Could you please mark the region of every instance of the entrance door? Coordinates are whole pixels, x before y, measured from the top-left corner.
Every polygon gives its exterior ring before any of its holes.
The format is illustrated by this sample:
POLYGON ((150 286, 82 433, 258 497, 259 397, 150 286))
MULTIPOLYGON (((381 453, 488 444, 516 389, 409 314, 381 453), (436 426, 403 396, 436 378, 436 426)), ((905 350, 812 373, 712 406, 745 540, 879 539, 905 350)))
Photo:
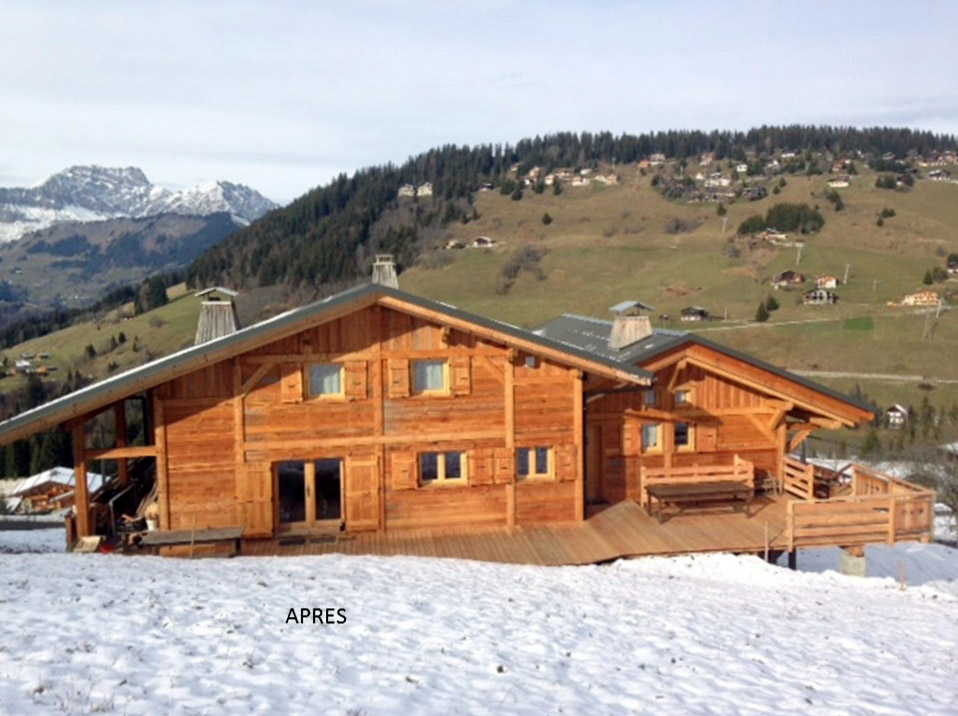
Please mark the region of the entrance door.
POLYGON ((277 500, 277 522, 280 531, 297 531, 319 529, 341 530, 343 523, 343 487, 342 460, 337 458, 306 461, 284 461, 277 463, 274 468, 277 500))
POLYGON ((602 484, 602 430, 600 425, 588 425, 586 433, 586 455, 585 496, 587 504, 595 504, 603 501, 602 484))

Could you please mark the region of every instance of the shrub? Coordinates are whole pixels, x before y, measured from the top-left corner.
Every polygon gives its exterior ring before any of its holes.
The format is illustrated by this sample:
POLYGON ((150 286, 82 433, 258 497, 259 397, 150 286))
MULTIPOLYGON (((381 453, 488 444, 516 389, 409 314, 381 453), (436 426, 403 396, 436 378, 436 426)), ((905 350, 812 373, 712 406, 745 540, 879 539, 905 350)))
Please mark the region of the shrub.
POLYGON ((727 214, 727 210, 723 203, 720 202, 717 207, 716 212, 717 216, 724 216, 727 214))
POLYGON ((545 212, 542 217, 541 220, 543 224, 547 226, 553 222, 553 218, 551 216, 548 212, 545 212))
POLYGON ((776 298, 770 294, 766 301, 765 305, 768 312, 772 312, 779 309, 780 305, 776 298))
POLYGON ((523 195, 522 189, 517 186, 510 196, 513 201, 518 201, 522 199, 523 195))
POLYGON ((897 215, 893 208, 884 207, 880 213, 881 218, 885 219, 886 218, 891 218, 897 215))
POLYGON ((665 233, 672 235, 682 233, 688 233, 694 231, 699 225, 698 220, 691 220, 678 217, 671 217, 666 223, 664 229, 665 233))
POLYGON ((766 322, 769 318, 769 313, 767 309, 764 301, 759 304, 755 317, 755 321, 762 323, 766 322))

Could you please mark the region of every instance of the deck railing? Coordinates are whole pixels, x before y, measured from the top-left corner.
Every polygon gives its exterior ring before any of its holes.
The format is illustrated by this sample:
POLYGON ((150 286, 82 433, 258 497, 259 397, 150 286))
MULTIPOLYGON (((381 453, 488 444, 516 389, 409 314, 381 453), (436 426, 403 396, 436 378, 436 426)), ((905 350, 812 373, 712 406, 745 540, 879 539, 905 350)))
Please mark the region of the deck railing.
POLYGON ((700 482, 731 481, 746 483, 752 486, 754 479, 754 464, 735 454, 731 463, 723 464, 718 464, 664 467, 649 467, 644 465, 640 468, 642 491, 642 503, 647 504, 648 500, 645 490, 649 485, 664 484, 690 484, 700 482))
POLYGON ((785 491, 806 500, 814 500, 814 467, 810 464, 803 463, 786 455, 784 462, 782 486, 785 491))
POLYGON ((789 550, 799 547, 826 545, 854 546, 883 541, 890 545, 898 541, 931 539, 933 529, 935 492, 906 481, 887 476, 855 464, 852 478, 853 492, 850 496, 816 500, 791 501, 786 504, 786 531, 789 550))

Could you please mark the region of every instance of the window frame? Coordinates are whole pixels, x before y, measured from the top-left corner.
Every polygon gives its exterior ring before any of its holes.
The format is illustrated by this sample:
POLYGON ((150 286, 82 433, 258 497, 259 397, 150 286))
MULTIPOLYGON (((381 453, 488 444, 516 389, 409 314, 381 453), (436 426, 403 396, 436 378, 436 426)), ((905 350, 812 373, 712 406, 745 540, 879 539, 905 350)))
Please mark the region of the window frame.
POLYGON ((345 400, 346 396, 346 383, 345 368, 344 364, 332 361, 328 362, 318 362, 314 361, 305 364, 304 377, 306 396, 307 400, 345 400), (319 393, 313 394, 312 389, 312 370, 313 366, 328 366, 337 367, 339 374, 339 392, 335 393, 319 393))
POLYGON ((409 388, 411 396, 446 396, 451 394, 450 367, 450 362, 448 358, 444 357, 431 358, 411 359, 409 363, 410 379, 409 388), (416 365, 422 363, 440 363, 442 366, 442 372, 443 386, 438 389, 427 389, 417 390, 416 385, 416 365))
POLYGON ((673 407, 677 409, 687 409, 693 407, 694 401, 694 388, 682 387, 674 390, 673 393, 673 407), (677 397, 681 392, 685 397, 683 402, 678 401, 677 397))
POLYGON ((555 454, 555 448, 552 446, 535 445, 537 446, 518 447, 515 452, 516 460, 515 468, 516 480, 521 482, 532 481, 547 481, 554 480, 556 475, 555 454), (536 451, 545 450, 547 454, 547 469, 545 473, 540 473, 537 468, 537 459, 536 451), (527 467, 529 471, 524 476, 520 471, 519 454, 523 452, 527 453, 527 467))
POLYGON ((418 486, 422 488, 468 486, 468 458, 466 450, 445 450, 423 451, 417 453, 416 465, 418 486), (422 480, 422 463, 423 457, 428 455, 435 455, 437 459, 436 471, 437 477, 431 480, 422 480), (447 458, 448 454, 458 454, 460 476, 452 478, 447 477, 447 458))
POLYGON ((653 408, 657 406, 658 402, 658 397, 655 388, 648 388, 642 392, 642 408, 653 408))
POLYGON ((640 449, 642 454, 654 454, 663 452, 663 424, 660 422, 647 422, 640 425, 640 449), (645 434, 645 430, 648 426, 656 429, 656 444, 651 446, 646 445, 645 434))
POLYGON ((672 425, 673 433, 673 445, 676 452, 695 452, 695 424, 692 422, 687 420, 685 421, 679 421, 672 425), (688 438, 687 443, 680 446, 675 443, 675 427, 680 423, 686 425, 688 438))

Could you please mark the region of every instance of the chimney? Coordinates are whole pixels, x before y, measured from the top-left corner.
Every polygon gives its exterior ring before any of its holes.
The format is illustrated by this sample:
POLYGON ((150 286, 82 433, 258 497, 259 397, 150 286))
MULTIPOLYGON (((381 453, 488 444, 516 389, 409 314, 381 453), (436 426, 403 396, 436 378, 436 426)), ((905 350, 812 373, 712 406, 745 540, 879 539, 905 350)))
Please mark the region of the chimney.
POLYGON ((608 347, 613 350, 621 350, 652 335, 653 331, 649 316, 642 311, 652 311, 653 307, 638 301, 625 301, 610 307, 614 319, 609 338, 608 347))
POLYGON ((194 294, 204 299, 202 303, 193 345, 199 345, 235 332, 240 328, 233 299, 238 295, 235 291, 221 287, 213 287, 194 294))
POLYGON ((392 254, 377 254, 375 258, 372 269, 372 283, 381 285, 395 289, 399 289, 394 259, 392 254))

